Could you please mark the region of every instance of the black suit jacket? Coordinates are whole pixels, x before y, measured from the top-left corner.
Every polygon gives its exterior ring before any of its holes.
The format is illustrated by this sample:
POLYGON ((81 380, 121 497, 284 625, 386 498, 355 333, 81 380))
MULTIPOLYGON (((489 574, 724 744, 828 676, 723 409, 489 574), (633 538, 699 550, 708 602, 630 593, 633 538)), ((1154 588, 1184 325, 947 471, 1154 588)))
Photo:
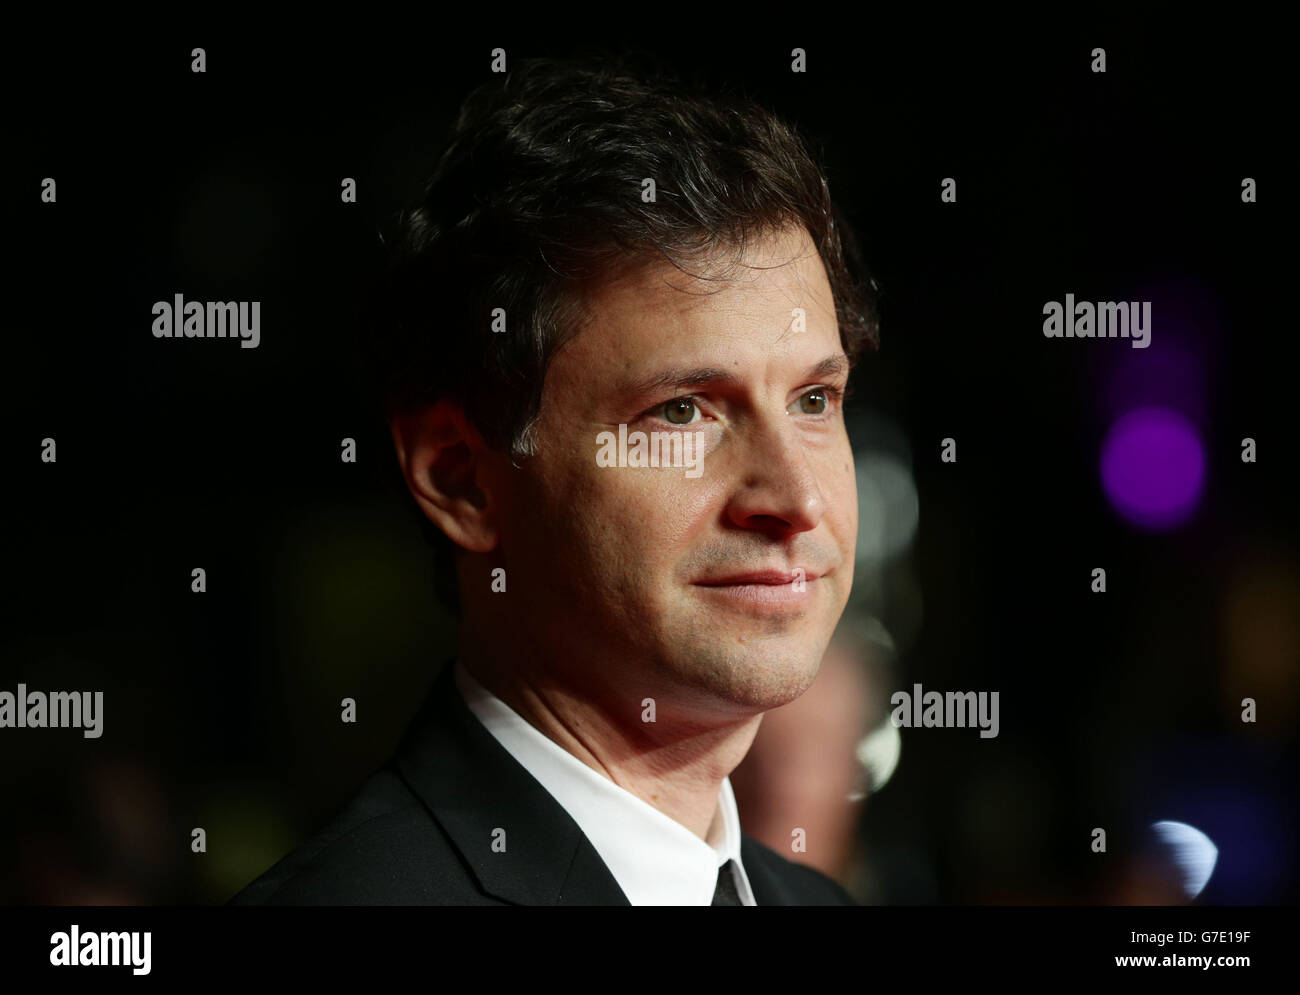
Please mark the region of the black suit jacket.
MULTIPOLYGON (((571 816, 486 729, 462 699, 448 663, 405 732, 394 758, 371 776, 333 821, 229 900, 233 905, 629 905, 626 895, 571 816), (505 829, 505 852, 492 851, 495 829, 505 829)), ((787 860, 742 833, 741 857, 758 905, 856 905, 839 885, 815 870, 787 860)))

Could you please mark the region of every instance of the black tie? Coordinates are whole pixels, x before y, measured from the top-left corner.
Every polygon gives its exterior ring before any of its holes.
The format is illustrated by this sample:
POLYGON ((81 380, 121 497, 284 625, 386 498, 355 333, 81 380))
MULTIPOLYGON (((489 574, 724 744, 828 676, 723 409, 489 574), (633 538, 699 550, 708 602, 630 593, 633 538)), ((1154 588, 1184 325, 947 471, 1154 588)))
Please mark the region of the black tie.
POLYGON ((739 897, 735 881, 734 868, 734 862, 729 859, 719 869, 718 877, 711 906, 742 906, 743 903, 739 897))

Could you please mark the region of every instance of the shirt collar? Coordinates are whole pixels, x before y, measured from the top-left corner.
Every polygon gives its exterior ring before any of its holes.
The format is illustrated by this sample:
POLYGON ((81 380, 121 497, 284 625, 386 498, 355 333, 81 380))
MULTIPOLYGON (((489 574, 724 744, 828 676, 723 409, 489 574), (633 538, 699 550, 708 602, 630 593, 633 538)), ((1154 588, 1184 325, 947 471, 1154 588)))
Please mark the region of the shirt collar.
POLYGON ((718 795, 722 826, 707 841, 573 756, 486 689, 456 659, 453 677, 466 703, 488 731, 569 813, 612 873, 631 905, 711 905, 720 868, 729 860, 735 862, 737 890, 744 905, 756 904, 741 859, 741 833, 738 813, 729 778, 724 778, 718 795))

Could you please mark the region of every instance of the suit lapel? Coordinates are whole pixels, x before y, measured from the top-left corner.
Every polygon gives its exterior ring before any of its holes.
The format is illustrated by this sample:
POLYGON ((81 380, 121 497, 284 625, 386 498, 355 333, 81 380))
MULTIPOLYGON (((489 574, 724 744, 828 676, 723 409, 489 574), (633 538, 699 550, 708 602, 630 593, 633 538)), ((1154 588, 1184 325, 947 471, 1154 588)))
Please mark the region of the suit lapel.
POLYGON ((804 904, 777 872, 777 868, 763 848, 748 836, 742 834, 741 857, 757 906, 784 906, 804 904))
POLYGON ((466 705, 453 681, 452 663, 447 663, 404 734, 396 757, 396 768, 452 840, 484 892, 512 903, 527 905, 629 905, 628 900, 601 859, 567 811, 495 739, 466 705))

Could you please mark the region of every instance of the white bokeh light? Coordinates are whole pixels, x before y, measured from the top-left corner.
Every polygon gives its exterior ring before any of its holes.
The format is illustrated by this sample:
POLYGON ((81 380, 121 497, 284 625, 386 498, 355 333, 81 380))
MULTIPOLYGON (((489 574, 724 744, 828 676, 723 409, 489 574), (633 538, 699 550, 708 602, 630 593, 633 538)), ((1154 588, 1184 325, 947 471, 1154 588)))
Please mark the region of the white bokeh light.
POLYGON ((856 560, 862 564, 883 563, 895 558, 908 548, 916 534, 919 518, 919 502, 911 470, 905 462, 892 454, 877 450, 855 453, 859 515, 856 560))
POLYGON ((1218 850, 1211 840, 1201 831, 1185 823, 1174 821, 1158 821, 1150 827, 1160 843, 1164 846, 1181 876, 1184 893, 1189 901, 1195 898, 1206 886, 1217 862, 1218 850))

